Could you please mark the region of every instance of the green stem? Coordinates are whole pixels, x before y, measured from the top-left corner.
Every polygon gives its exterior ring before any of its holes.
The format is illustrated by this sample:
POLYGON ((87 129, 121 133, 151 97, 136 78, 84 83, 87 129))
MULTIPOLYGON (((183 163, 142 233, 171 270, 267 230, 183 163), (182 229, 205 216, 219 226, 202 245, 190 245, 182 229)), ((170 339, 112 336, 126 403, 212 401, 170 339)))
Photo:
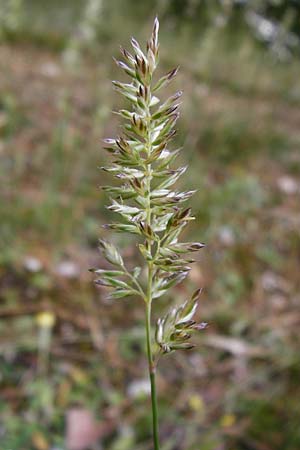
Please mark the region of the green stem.
MULTIPOLYGON (((159 441, 158 418, 158 412, 156 390, 156 366, 154 359, 152 348, 151 329, 151 317, 152 295, 153 267, 153 261, 147 261, 148 271, 148 277, 146 301, 146 332, 147 352, 150 382, 151 386, 151 402, 152 408, 153 430, 153 436, 154 450, 160 450, 159 441)), ((147 193, 146 220, 147 224, 151 226, 151 185, 152 171, 151 164, 147 164, 146 169, 146 187, 147 193)), ((148 157, 151 155, 151 141, 150 137, 151 115, 148 103, 146 118, 147 116, 148 131, 146 149, 148 157)), ((147 249, 151 254, 152 245, 152 241, 149 237, 147 240, 147 249)))
MULTIPOLYGON (((156 372, 156 368, 153 359, 151 340, 151 297, 149 297, 146 306, 146 326, 147 348, 147 352, 149 369, 149 373, 151 388, 151 400, 152 408, 153 430, 153 434, 154 450, 159 450, 159 442, 158 419, 158 413, 156 391, 156 378, 155 376, 156 372)), ((148 286, 151 285, 152 273, 152 269, 153 268, 149 267, 149 279, 148 286)))
POLYGON ((130 278, 133 283, 137 288, 137 292, 136 290, 137 295, 139 295, 145 300, 143 301, 147 301, 147 298, 142 288, 139 283, 134 277, 126 268, 124 265, 122 266, 121 266, 124 271, 129 278, 130 278))

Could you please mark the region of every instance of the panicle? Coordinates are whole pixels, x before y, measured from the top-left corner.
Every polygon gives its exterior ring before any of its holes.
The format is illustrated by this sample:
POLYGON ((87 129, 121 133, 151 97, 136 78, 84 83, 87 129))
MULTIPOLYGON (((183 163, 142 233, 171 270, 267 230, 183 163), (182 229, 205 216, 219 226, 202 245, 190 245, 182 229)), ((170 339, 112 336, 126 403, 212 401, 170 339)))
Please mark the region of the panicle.
MULTIPOLYGON (((130 78, 126 82, 113 80, 114 89, 125 98, 126 106, 116 112, 124 120, 120 137, 104 139, 105 148, 113 158, 111 165, 101 168, 113 175, 120 183, 116 186, 104 186, 103 190, 110 196, 111 202, 107 209, 117 214, 120 220, 107 225, 106 228, 117 232, 134 234, 139 240, 138 249, 145 262, 153 268, 153 278, 151 282, 151 298, 155 299, 163 295, 170 289, 182 282, 189 274, 190 266, 194 261, 188 254, 202 249, 205 245, 200 242, 180 242, 180 233, 192 219, 191 210, 183 205, 196 192, 192 190, 182 192, 173 187, 188 167, 173 167, 174 161, 180 149, 172 150, 171 141, 176 133, 175 126, 179 116, 180 102, 182 91, 178 90, 168 98, 162 99, 157 96, 163 88, 173 81, 178 73, 179 67, 174 68, 161 77, 156 77, 156 71, 159 59, 159 20, 155 18, 151 35, 144 50, 135 38, 131 38, 131 51, 121 47, 122 60, 115 59, 117 66, 130 78)), ((197 323, 193 320, 201 290, 197 290, 190 299, 177 308, 173 308, 166 316, 157 322, 156 341, 162 353, 168 353, 173 350, 193 348, 189 341, 193 331, 206 328, 205 322, 197 323)), ((97 285, 112 288, 111 298, 119 298, 131 295, 139 295, 145 299, 145 293, 137 287, 143 284, 141 271, 135 269, 131 272, 126 269, 122 257, 114 245, 102 240, 100 246, 104 257, 111 265, 115 266, 115 270, 94 270, 99 277, 96 281, 97 285)))

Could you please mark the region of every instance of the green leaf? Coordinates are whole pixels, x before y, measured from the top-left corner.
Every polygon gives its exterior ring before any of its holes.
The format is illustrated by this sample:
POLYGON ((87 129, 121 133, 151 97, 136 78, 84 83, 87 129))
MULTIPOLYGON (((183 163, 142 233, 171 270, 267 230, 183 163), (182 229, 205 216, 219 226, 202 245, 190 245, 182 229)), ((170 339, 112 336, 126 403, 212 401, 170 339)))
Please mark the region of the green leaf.
POLYGON ((111 293, 110 294, 108 297, 110 299, 117 299, 129 296, 136 295, 136 292, 132 290, 128 289, 117 289, 111 293))
POLYGON ((194 348, 195 346, 195 344, 183 342, 184 343, 171 343, 169 346, 171 350, 189 350, 194 348))
POLYGON ((104 227, 107 229, 110 229, 120 233, 125 232, 127 232, 133 234, 140 234, 140 232, 137 226, 133 224, 114 223, 110 224, 106 224, 104 227))
POLYGON ((103 275, 101 279, 99 280, 96 280, 96 284, 99 281, 101 282, 103 280, 106 284, 108 286, 119 288, 126 289, 130 290, 131 287, 125 282, 114 277, 106 276, 103 275))
POLYGON ((153 92, 157 91, 162 88, 164 87, 172 81, 178 72, 179 66, 167 73, 165 76, 161 77, 153 88, 153 92))
POLYGON ((135 75, 135 73, 133 69, 132 69, 128 66, 122 61, 117 60, 114 58, 113 58, 115 62, 118 66, 119 67, 124 70, 126 74, 127 74, 131 77, 134 77, 135 75))
POLYGON ((101 269, 97 269, 91 268, 93 269, 89 269, 89 271, 94 273, 96 274, 113 277, 116 276, 120 276, 124 275, 124 271, 110 270, 101 269))
POLYGON ((123 260, 121 256, 115 246, 103 240, 100 240, 100 246, 107 261, 114 265, 118 266, 122 266, 124 265, 123 260))
POLYGON ((154 106, 160 102, 160 99, 155 96, 152 96, 149 106, 151 107, 154 106))
POLYGON ((196 311, 198 304, 197 300, 192 300, 188 302, 187 302, 183 305, 183 309, 180 311, 179 312, 179 316, 177 320, 176 321, 176 325, 178 325, 187 322, 192 319, 196 311))
POLYGON ((152 255, 147 249, 145 245, 141 244, 139 244, 139 249, 141 253, 146 260, 151 261, 152 259, 152 255))
POLYGON ((135 267, 132 274, 135 279, 137 279, 139 276, 142 270, 142 268, 137 266, 138 267, 135 267))
POLYGON ((158 319, 156 326, 155 336, 155 340, 158 345, 159 345, 163 344, 164 332, 164 320, 162 319, 158 319))
POLYGON ((129 215, 136 214, 140 212, 140 209, 135 207, 131 207, 126 205, 123 205, 113 200, 113 202, 111 206, 108 206, 108 209, 122 214, 129 215))
POLYGON ((162 176, 168 176, 168 178, 166 180, 159 184, 160 185, 156 188, 159 189, 166 189, 173 185, 185 172, 187 170, 187 166, 184 166, 184 167, 174 170, 167 170, 165 175, 162 176))
POLYGON ((109 194, 112 195, 126 199, 133 198, 137 196, 137 194, 134 190, 127 187, 126 186, 118 187, 102 186, 102 190, 103 190, 109 194))

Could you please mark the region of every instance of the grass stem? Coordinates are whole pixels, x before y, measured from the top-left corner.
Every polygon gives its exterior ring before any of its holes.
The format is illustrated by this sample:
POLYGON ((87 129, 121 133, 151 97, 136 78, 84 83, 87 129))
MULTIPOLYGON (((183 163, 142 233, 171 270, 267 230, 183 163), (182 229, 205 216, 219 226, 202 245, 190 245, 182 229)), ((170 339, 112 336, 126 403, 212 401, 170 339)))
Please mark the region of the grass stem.
MULTIPOLYGON (((147 347, 147 351, 149 370, 149 375, 151 387, 151 404, 152 408, 153 430, 153 436, 154 450, 159 450, 160 446, 159 445, 158 415, 157 399, 156 392, 156 368, 154 364, 153 357, 151 341, 151 296, 148 300, 146 304, 146 331, 147 347)), ((152 279, 151 269, 149 267, 149 273, 152 279)))

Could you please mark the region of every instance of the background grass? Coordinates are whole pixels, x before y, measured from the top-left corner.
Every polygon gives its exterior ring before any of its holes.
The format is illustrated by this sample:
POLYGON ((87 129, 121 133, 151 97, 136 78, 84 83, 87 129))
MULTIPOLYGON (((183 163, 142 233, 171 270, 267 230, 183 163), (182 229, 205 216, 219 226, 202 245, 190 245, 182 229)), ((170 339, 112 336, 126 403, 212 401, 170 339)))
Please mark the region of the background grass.
MULTIPOLYGON (((182 162, 189 164, 189 171, 183 182, 187 188, 199 189, 191 203, 197 220, 188 229, 189 236, 206 242, 207 246, 192 271, 189 283, 178 288, 169 299, 158 300, 157 309, 164 311, 168 300, 178 302, 197 286, 205 287, 198 317, 210 323, 209 330, 200 335, 196 351, 163 360, 159 374, 160 417, 163 450, 297 450, 300 446, 299 417, 299 270, 300 248, 299 224, 300 170, 299 60, 296 56, 282 62, 268 46, 258 41, 245 22, 245 9, 222 8, 219 2, 135 1, 131 0, 46 2, 33 0, 1 1, 0 61, 0 177, 1 181, 0 222, 0 326, 1 450, 66 449, 66 418, 73 407, 91 411, 108 432, 87 449, 144 450, 151 448, 149 407, 140 382, 146 377, 142 307, 133 299, 108 305, 102 291, 94 290, 87 268, 102 264, 96 249, 102 225, 110 220, 105 206, 106 200, 98 186, 112 181, 96 168, 107 161, 99 139, 118 134, 118 122, 110 112, 123 104, 113 91, 109 80, 121 77, 113 65, 112 55, 117 55, 119 43, 126 46, 132 34, 142 42, 148 35, 154 15, 159 12, 161 20, 161 73, 180 63, 181 69, 173 89, 184 89, 184 100, 176 145, 183 145, 182 162), (39 313, 48 311, 56 321, 50 341, 45 347, 45 332, 39 313)), ((134 242, 115 234, 112 238, 122 249, 131 264, 138 258, 134 242)), ((265 13, 276 15, 285 23, 285 9, 291 10, 293 2, 283 2, 279 10, 270 10, 269 2, 256 2, 265 13)))

